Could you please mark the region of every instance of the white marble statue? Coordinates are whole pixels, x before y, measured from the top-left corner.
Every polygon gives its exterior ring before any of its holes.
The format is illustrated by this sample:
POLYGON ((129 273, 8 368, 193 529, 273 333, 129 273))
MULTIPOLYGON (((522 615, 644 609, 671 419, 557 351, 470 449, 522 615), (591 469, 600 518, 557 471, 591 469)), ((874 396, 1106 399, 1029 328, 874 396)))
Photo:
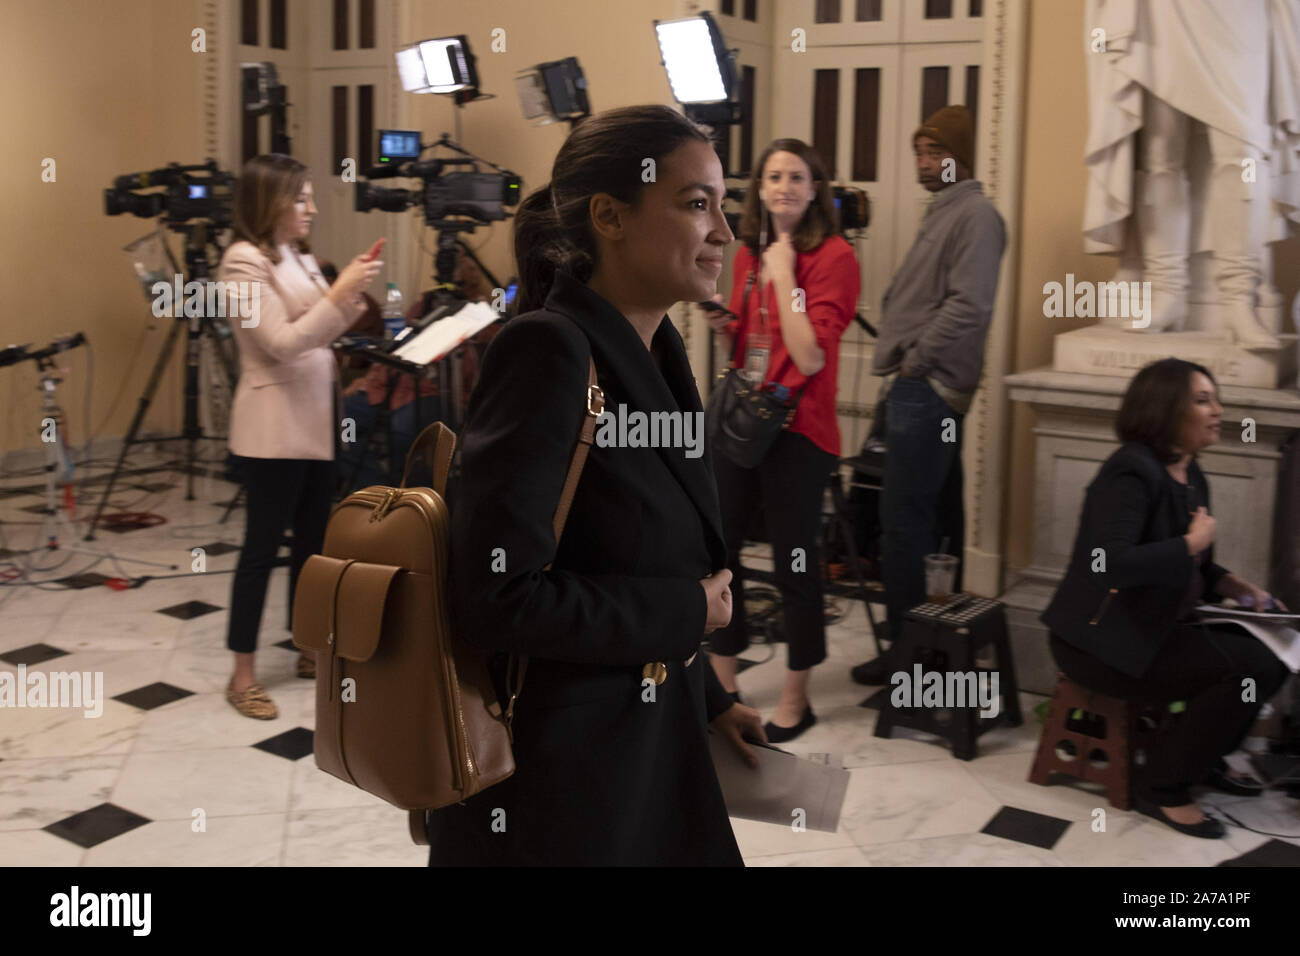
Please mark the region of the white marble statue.
POLYGON ((1300 232, 1300 0, 1088 0, 1086 18, 1090 119, 1086 156, 1089 177, 1084 220, 1085 252, 1119 254, 1141 275, 1119 276, 1151 282, 1150 322, 1143 332, 1188 330, 1193 293, 1191 256, 1208 252, 1198 330, 1230 335, 1242 349, 1277 349, 1281 320, 1280 297, 1271 284, 1267 244, 1300 232))

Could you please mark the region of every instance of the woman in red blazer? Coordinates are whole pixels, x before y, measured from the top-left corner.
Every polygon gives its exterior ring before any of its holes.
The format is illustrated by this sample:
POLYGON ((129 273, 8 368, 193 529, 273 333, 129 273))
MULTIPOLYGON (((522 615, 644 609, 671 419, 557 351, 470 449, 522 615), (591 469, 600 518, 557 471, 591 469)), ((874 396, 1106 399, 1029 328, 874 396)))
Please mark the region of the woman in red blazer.
POLYGON ((711 635, 712 663, 722 684, 736 698, 736 656, 748 644, 739 553, 750 514, 761 504, 773 550, 775 575, 781 591, 788 653, 786 681, 773 718, 765 727, 769 741, 790 741, 816 722, 806 693, 810 669, 826 657, 819 549, 821 507, 825 486, 841 452, 836 407, 839 341, 856 311, 860 282, 858 262, 850 245, 835 233, 835 214, 828 181, 818 154, 798 139, 778 139, 767 148, 755 165, 738 231, 744 244, 735 257, 730 308, 740 318, 727 322, 724 315, 710 320, 737 368, 752 368, 766 386, 799 396, 795 418, 755 469, 740 468, 715 448, 713 455, 735 598, 731 623, 711 635))

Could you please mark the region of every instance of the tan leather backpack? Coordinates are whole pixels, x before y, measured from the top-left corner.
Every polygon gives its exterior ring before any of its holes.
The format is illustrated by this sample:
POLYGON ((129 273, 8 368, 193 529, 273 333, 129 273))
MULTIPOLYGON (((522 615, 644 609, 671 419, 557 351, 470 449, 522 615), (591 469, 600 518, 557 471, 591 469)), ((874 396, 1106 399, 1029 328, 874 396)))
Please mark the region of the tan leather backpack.
MULTIPOLYGON (((321 554, 310 556, 301 569, 294 598, 292 638, 298 648, 317 652, 315 755, 318 768, 410 812, 409 825, 413 842, 425 845, 425 813, 464 800, 514 773, 510 727, 528 659, 510 660, 508 702, 503 712, 492 686, 484 654, 453 634, 448 603, 449 512, 442 496, 455 445, 455 434, 438 422, 423 430, 411 447, 400 487, 372 486, 348 495, 331 513, 321 554), (406 488, 411 464, 421 453, 430 456, 434 488, 406 488)), ((558 542, 604 402, 590 359, 586 411, 552 525, 558 542)))

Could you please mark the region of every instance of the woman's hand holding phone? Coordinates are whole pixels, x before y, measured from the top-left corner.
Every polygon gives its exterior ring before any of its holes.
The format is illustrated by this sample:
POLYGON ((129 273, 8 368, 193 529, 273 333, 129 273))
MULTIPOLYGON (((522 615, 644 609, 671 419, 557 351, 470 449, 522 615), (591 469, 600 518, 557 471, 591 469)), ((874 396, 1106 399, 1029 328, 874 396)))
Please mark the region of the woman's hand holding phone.
POLYGON ((707 321, 714 332, 723 333, 727 332, 727 327, 731 322, 736 320, 737 316, 729 310, 722 306, 722 294, 717 294, 708 302, 700 304, 705 310, 707 321))
POLYGON ((337 306, 346 303, 357 305, 361 303, 361 295, 369 286, 382 269, 384 262, 377 257, 386 240, 382 238, 375 242, 367 253, 355 256, 338 276, 330 290, 330 298, 337 306))

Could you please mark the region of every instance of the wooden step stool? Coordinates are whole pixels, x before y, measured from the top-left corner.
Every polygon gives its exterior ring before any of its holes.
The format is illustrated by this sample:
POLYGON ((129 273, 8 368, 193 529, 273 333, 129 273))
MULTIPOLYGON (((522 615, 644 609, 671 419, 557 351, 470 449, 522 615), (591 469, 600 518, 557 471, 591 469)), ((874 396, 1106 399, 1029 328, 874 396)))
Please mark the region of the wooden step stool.
POLYGON ((1132 807, 1132 760, 1141 708, 1137 704, 1086 690, 1058 672, 1058 678, 1029 778, 1035 784, 1048 785, 1050 773, 1055 772, 1102 784, 1112 805, 1123 811, 1132 807), (1094 736, 1091 727, 1070 729, 1068 723, 1074 710, 1081 710, 1088 716, 1103 718, 1104 726, 1101 736, 1094 736), (1066 742, 1074 747, 1074 758, 1062 758, 1057 749, 1066 742), (1105 766, 1094 766, 1092 756, 1099 751, 1104 755, 1105 766))

